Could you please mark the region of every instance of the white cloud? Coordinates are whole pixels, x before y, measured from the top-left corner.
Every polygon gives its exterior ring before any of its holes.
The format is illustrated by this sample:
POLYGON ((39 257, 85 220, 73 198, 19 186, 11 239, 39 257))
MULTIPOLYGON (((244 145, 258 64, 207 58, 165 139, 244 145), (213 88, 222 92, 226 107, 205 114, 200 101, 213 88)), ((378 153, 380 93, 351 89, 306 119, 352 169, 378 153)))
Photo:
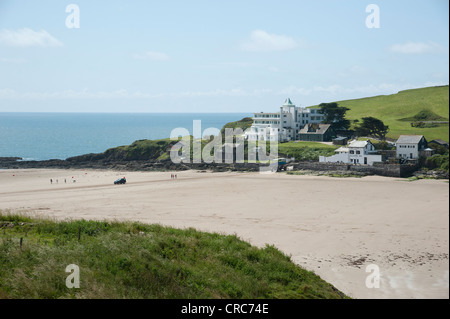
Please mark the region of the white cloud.
POLYGON ((424 43, 422 42, 406 42, 408 43, 399 44, 395 44, 390 47, 390 49, 392 52, 404 54, 415 54, 434 53, 438 53, 445 52, 445 48, 443 46, 433 42, 424 43))
POLYGON ((256 30, 251 33, 249 40, 241 45, 241 49, 245 51, 261 52, 268 51, 283 51, 287 50, 292 49, 298 46, 297 42, 292 38, 288 36, 284 35, 270 34, 265 31, 261 30, 256 30))
POLYGON ((0 89, 0 98, 3 99, 13 99, 17 97, 18 96, 16 92, 14 90, 7 88, 3 88, 5 89, 0 89))
POLYGON ((23 28, 16 30, 10 30, 6 29, 0 30, 0 43, 7 46, 20 47, 31 47, 35 46, 40 47, 58 47, 63 46, 62 42, 61 42, 44 30, 37 31, 27 28, 23 28))
POLYGON ((161 52, 150 51, 148 51, 142 54, 133 54, 132 58, 133 57, 135 59, 144 60, 163 61, 167 61, 171 58, 166 54, 161 52))

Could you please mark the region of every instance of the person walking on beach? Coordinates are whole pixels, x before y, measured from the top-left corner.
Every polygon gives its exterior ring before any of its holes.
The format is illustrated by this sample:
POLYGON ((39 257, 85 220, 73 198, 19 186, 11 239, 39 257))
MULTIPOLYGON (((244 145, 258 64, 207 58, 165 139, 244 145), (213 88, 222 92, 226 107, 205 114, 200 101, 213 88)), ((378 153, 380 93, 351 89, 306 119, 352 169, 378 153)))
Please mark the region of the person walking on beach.
POLYGON ((51 178, 50 181, 51 185, 53 181, 52 180, 51 178))

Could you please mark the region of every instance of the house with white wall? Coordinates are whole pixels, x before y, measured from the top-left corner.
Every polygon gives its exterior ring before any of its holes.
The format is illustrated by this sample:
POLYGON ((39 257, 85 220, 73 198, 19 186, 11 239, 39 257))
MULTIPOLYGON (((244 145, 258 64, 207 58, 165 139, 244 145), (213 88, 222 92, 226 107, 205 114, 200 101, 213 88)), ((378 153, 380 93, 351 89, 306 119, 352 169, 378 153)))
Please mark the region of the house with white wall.
POLYGON ((245 132, 245 139, 253 141, 259 140, 266 141, 272 141, 276 140, 283 142, 297 140, 299 136, 299 130, 303 128, 306 124, 315 123, 323 123, 324 115, 320 113, 320 108, 304 108, 295 106, 289 98, 288 98, 280 108, 280 112, 268 113, 255 113, 253 119, 253 124, 250 129, 245 132))
POLYGON ((402 159, 417 160, 420 156, 420 152, 426 149, 428 143, 423 135, 401 135, 398 139, 396 143, 396 154, 398 159, 402 159))
POLYGON ((319 162, 328 163, 340 163, 360 165, 372 165, 376 162, 382 162, 382 155, 378 155, 373 144, 368 140, 366 141, 353 141, 346 147, 340 147, 335 151, 335 155, 329 157, 321 156, 320 155, 319 162))

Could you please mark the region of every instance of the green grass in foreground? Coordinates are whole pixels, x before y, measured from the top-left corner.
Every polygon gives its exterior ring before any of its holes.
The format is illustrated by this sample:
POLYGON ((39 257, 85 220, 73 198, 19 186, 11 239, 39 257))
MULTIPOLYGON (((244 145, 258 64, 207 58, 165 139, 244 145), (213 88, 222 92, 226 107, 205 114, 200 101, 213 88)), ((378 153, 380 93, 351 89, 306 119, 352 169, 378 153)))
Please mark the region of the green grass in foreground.
POLYGON ((340 298, 348 298, 314 274, 295 265, 288 257, 272 246, 256 248, 234 236, 200 232, 193 229, 181 230, 167 227, 130 222, 69 221, 61 222, 34 219, 0 212, 0 298, 167 298, 340 298), (65 281, 68 274, 65 270, 68 264, 77 264, 80 269, 80 288, 67 289, 65 281), (20 237, 24 242, 20 248, 20 237), (81 239, 77 240, 79 229, 81 239))

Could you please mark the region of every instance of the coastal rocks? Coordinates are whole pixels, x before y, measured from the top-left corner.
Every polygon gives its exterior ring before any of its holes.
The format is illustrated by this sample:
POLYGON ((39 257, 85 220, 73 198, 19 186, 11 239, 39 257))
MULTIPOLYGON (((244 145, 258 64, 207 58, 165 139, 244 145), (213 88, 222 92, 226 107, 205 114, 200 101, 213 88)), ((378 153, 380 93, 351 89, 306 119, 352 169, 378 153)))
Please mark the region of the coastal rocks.
POLYGON ((1 158, 0 163, 0 168, 5 169, 36 168, 50 168, 73 169, 105 169, 135 171, 173 171, 196 170, 205 170, 217 172, 235 171, 250 172, 257 172, 260 168, 260 164, 246 163, 192 163, 174 163, 170 160, 157 161, 145 160, 134 160, 130 161, 106 159, 94 154, 88 154, 82 156, 74 157, 63 160, 27 161, 23 161, 19 158, 1 158))
POLYGON ((17 161, 21 161, 23 159, 20 157, 0 157, 0 168, 9 168, 12 166, 14 166, 17 161))
POLYGON ((308 175, 321 176, 340 177, 344 178, 345 177, 363 177, 372 175, 374 175, 366 172, 350 171, 330 171, 310 170, 300 170, 296 171, 288 171, 287 174, 290 175, 308 175))
POLYGON ((420 179, 427 179, 425 178, 432 179, 449 179, 449 173, 445 171, 431 170, 421 170, 416 172, 412 175, 420 179))
MULTIPOLYGON (((250 163, 173 163, 170 159, 160 160, 133 160, 113 159, 110 157, 104 157, 103 154, 90 154, 69 158, 65 160, 25 161, 18 157, 0 157, 0 169, 41 168, 82 169, 104 169, 134 171, 180 171, 191 170, 219 172, 225 172, 229 171, 238 172, 259 172, 262 166, 260 164, 250 163)), ((355 177, 373 175, 396 177, 403 177, 414 176, 421 178, 450 179, 448 172, 442 171, 427 171, 423 170, 417 171, 418 166, 391 164, 386 164, 370 166, 342 164, 327 164, 315 162, 297 162, 289 164, 292 170, 287 173, 300 174, 304 174, 308 171, 315 175, 328 175, 339 177, 355 177)))
POLYGON ((22 158, 20 157, 0 157, 0 162, 14 162, 20 160, 22 160, 22 158))

